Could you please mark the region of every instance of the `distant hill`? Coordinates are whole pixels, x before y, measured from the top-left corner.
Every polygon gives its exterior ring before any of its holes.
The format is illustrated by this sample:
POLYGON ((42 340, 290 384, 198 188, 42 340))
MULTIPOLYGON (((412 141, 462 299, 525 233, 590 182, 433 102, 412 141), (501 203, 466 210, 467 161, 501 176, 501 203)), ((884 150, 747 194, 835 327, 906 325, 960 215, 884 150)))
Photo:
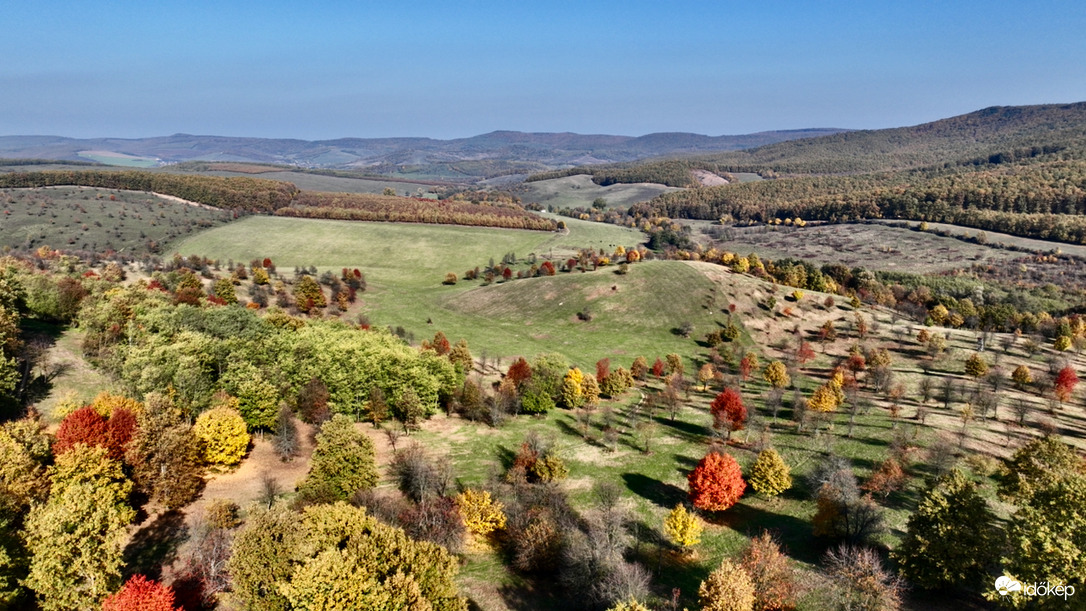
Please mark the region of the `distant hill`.
POLYGON ((651 157, 732 151, 795 139, 839 133, 840 129, 809 129, 714 137, 687 133, 660 133, 637 137, 564 133, 532 133, 498 131, 468 138, 441 140, 425 138, 348 138, 319 141, 184 135, 135 139, 79 139, 44 136, 0 136, 0 158, 27 158, 69 160, 92 160, 121 165, 178 163, 189 161, 232 161, 294 165, 309 168, 331 168, 361 170, 376 174, 474 180, 508 174, 537 172, 579 164, 626 162, 651 157))

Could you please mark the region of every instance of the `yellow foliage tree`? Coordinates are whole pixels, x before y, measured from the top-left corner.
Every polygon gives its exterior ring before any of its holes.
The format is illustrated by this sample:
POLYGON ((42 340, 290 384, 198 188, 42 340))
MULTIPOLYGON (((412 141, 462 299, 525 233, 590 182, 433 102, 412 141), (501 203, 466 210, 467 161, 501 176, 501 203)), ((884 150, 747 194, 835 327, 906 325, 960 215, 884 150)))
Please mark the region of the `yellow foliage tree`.
POLYGON ((584 402, 583 382, 584 376, 578 367, 569 369, 564 377, 561 390, 561 396, 565 406, 571 408, 576 408, 581 406, 584 402))
POLYGON ((204 459, 210 464, 233 465, 238 463, 244 455, 250 440, 245 421, 237 410, 226 406, 220 406, 202 413, 197 419, 192 431, 200 442, 204 459))
POLYGON ((833 412, 838 406, 837 395, 831 387, 829 383, 818 387, 812 394, 808 402, 808 406, 815 411, 824 412, 833 412))
POLYGON ((711 573, 706 580, 701 583, 698 594, 701 611, 752 611, 755 600, 755 593, 753 581, 746 570, 727 559, 723 559, 719 567, 711 573))
POLYGON ((763 379, 775 388, 783 388, 788 386, 791 382, 787 369, 784 363, 780 361, 773 361, 767 365, 763 373, 763 379))
POLYGON ((143 409, 143 404, 137 400, 119 395, 114 395, 104 391, 95 397, 91 404, 97 413, 105 417, 110 417, 115 409, 121 408, 125 409, 136 415, 140 414, 143 409))
POLYGON ((465 526, 471 534, 481 538, 485 538, 492 533, 505 527, 506 519, 501 502, 492 499, 488 491, 468 489, 456 497, 456 502, 465 526))
POLYGON ((680 547, 685 554, 693 547, 700 542, 700 538, 703 528, 696 515, 686 510, 685 505, 677 504, 664 521, 664 529, 671 541, 680 547))
POLYGON ((755 491, 766 496, 777 496, 792 487, 792 479, 790 473, 790 469, 775 449, 766 447, 758 456, 752 467, 748 481, 755 491))
POLYGON ((1071 338, 1065 335, 1061 335, 1055 339, 1053 346, 1055 350, 1060 351, 1066 351, 1071 348, 1072 343, 1071 338))

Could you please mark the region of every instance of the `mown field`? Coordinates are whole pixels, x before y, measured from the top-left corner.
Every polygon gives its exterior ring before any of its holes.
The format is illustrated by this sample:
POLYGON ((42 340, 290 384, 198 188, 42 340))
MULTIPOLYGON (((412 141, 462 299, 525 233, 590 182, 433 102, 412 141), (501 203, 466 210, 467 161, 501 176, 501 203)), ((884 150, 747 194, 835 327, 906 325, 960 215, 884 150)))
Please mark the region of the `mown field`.
POLYGON ((488 265, 511 252, 522 261, 534 253, 540 263, 548 258, 561 263, 579 247, 613 251, 616 246, 635 246, 643 240, 641 232, 603 224, 567 220, 569 231, 566 235, 545 232, 391 223, 360 223, 263 217, 251 217, 183 240, 169 247, 175 253, 238 261, 270 257, 283 273, 299 265, 339 271, 342 267, 359 268, 366 274, 368 285, 362 310, 375 325, 401 326, 420 340, 442 329, 451 339, 466 338, 476 352, 499 358, 554 350, 585 365, 618 352, 667 354, 687 344, 675 330, 688 321, 702 334, 714 327, 714 315, 704 304, 715 288, 708 280, 678 262, 647 262, 632 266, 629 275, 615 275, 616 266, 598 273, 576 273, 481 286, 482 281, 461 281, 455 286, 442 285, 445 274, 488 265), (576 315, 587 306, 593 314, 591 322, 578 321, 576 315))
POLYGON ((681 189, 650 183, 618 184, 603 186, 595 184, 589 175, 577 175, 561 178, 524 183, 513 190, 526 203, 539 203, 546 207, 564 208, 589 207, 596 198, 604 198, 610 208, 625 208, 635 203, 647 201, 662 193, 682 190, 681 189))
POLYGON ((232 212, 190 205, 164 199, 148 193, 107 189, 72 187, 51 187, 32 189, 0 189, 0 205, 2 209, 0 220, 0 244, 24 248, 35 248, 45 245, 61 249, 98 251, 113 250, 129 253, 157 252, 164 242, 225 223, 232 219, 232 212))

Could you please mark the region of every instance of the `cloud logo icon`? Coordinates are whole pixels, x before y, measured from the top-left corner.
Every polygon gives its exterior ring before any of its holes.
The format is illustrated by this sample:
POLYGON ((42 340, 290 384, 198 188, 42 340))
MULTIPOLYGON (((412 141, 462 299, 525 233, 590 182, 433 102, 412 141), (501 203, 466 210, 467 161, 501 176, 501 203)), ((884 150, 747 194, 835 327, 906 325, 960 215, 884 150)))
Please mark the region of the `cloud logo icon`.
POLYGON ((996 579, 995 587, 999 594, 1004 596, 1012 592, 1018 592, 1022 590, 1022 586, 1020 582, 1004 575, 996 579))

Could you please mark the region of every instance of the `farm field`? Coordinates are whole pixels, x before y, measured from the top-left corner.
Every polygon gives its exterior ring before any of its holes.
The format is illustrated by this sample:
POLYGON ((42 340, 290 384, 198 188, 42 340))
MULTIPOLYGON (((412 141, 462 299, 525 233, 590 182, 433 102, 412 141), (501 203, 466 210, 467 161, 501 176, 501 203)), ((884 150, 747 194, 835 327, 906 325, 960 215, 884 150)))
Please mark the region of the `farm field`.
POLYGON ((393 189, 397 195, 409 195, 413 197, 433 197, 428 192, 431 187, 429 184, 333 176, 326 176, 312 173, 275 170, 257 173, 220 171, 198 172, 201 174, 219 176, 256 176, 260 178, 290 182, 302 190, 333 192, 382 194, 387 187, 393 189))
POLYGON ((617 184, 602 186, 595 184, 589 175, 575 175, 566 177, 525 183, 517 186, 514 191, 524 203, 538 203, 546 207, 562 208, 589 207, 596 198, 604 197, 609 208, 626 208, 635 203, 647 201, 662 193, 682 190, 677 188, 651 183, 617 184))
POLYGON ((3 208, 3 215, 0 219, 0 243, 31 249, 46 245, 56 248, 96 251, 114 250, 129 253, 160 252, 161 244, 178 237, 229 222, 233 217, 231 212, 200 207, 158 197, 150 193, 78 187, 51 187, 34 189, 0 189, 0 204, 3 208))
MULTIPOLYGON (((722 249, 742 253, 753 252, 772 259, 799 258, 820 264, 840 263, 850 267, 861 266, 872 270, 928 273, 965 268, 975 264, 997 264, 1021 257, 1023 253, 965 242, 954 238, 876 224, 810 224, 803 228, 767 225, 727 228, 722 240, 712 240, 704 234, 696 238, 707 244, 711 243, 722 249)), ((696 231, 713 231, 714 224, 704 221, 686 221, 696 231)))

